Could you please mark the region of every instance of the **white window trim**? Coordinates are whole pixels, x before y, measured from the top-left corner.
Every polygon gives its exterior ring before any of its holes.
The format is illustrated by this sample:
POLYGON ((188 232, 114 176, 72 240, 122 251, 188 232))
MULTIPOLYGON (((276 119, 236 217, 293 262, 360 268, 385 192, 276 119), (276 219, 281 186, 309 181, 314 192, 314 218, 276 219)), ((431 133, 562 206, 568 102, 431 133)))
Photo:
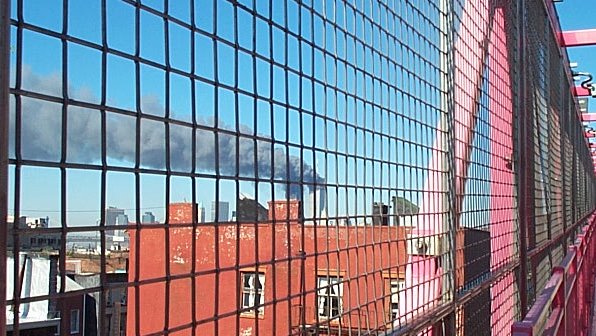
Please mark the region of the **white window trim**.
MULTIPOLYGON (((319 319, 329 320, 340 318, 343 308, 343 277, 339 275, 317 275, 317 312, 319 319), (338 315, 330 315, 334 307, 328 307, 327 312, 329 313, 325 315, 325 298, 335 297, 338 298, 338 315), (329 290, 333 290, 333 294, 329 294, 329 290)), ((331 304, 331 301, 327 301, 328 304, 331 304)))
POLYGON ((389 296, 389 307, 392 319, 399 317, 399 297, 400 293, 405 289, 405 279, 397 278, 388 278, 389 282, 389 287, 390 291, 389 296), (392 306, 394 303, 398 304, 398 309, 393 309, 392 306), (394 286, 395 283, 398 286, 394 286))
POLYGON ((243 314, 246 314, 262 316, 264 315, 264 307, 265 285, 265 273, 261 271, 241 271, 241 290, 240 305, 242 309, 251 309, 247 312, 243 312, 243 314), (244 286, 244 281, 246 276, 250 276, 251 278, 250 283, 252 288, 248 289, 244 286), (254 281, 256 276, 258 276, 261 286, 260 290, 256 289, 254 281), (244 301, 245 295, 249 295, 249 304, 245 306, 244 301), (259 294, 259 301, 257 304, 255 300, 257 294, 259 294))

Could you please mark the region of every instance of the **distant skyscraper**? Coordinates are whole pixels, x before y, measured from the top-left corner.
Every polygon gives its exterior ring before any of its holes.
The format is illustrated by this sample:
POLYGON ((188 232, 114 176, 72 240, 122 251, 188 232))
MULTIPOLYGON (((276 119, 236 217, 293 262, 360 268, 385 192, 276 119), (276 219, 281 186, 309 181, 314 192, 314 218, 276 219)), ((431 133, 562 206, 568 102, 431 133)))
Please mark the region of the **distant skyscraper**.
POLYGON ((151 212, 145 212, 142 217, 142 223, 155 223, 155 217, 153 213, 151 212))
POLYGON ((127 215, 123 213, 116 216, 116 221, 115 225, 127 225, 129 224, 129 220, 127 215))
POLYGON ((319 221, 327 219, 327 192, 325 186, 318 186, 312 190, 310 190, 309 194, 308 199, 305 203, 305 216, 311 220, 306 221, 307 224, 311 224, 319 223, 319 221))
MULTIPOLYGON (((111 235, 113 245, 109 248, 113 250, 115 249, 118 250, 122 248, 122 246, 125 242, 126 238, 125 231, 123 230, 115 230, 111 231, 106 231, 109 236, 111 235)), ((124 226, 129 224, 129 220, 127 215, 123 213, 116 215, 116 221, 115 225, 120 226, 124 226)))
POLYGON ((212 201, 211 208, 211 220, 214 222, 225 222, 229 221, 229 202, 220 202, 212 201), (216 208, 219 208, 219 218, 216 218, 216 208))
POLYGON ((205 223, 205 208, 202 203, 199 203, 198 205, 197 212, 198 210, 197 217, 198 223, 205 223))
POLYGON ((117 217, 120 215, 125 215, 124 209, 120 209, 115 207, 110 206, 106 209, 105 214, 105 224, 108 225, 116 225, 117 223, 117 217))

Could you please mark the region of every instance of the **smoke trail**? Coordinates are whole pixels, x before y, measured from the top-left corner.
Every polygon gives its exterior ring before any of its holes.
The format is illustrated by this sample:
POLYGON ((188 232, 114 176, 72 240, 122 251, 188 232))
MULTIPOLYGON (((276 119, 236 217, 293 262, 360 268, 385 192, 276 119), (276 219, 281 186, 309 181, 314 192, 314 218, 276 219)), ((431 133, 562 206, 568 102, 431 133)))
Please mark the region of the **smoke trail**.
MULTIPOLYGON (((300 183, 322 182, 323 180, 310 165, 304 162, 297 156, 288 154, 285 150, 274 146, 273 141, 261 140, 221 133, 216 137, 213 131, 196 129, 195 163, 197 171, 234 176, 237 169, 239 176, 280 179, 292 183, 288 191, 289 197, 301 198, 300 183)), ((62 118, 62 105, 32 98, 21 97, 21 154, 24 159, 59 161, 61 156, 62 118)), ((101 164, 101 142, 102 130, 100 113, 96 110, 70 106, 68 110, 67 127, 67 145, 66 154, 68 162, 101 164)), ((108 113, 106 120, 106 147, 108 164, 134 165, 136 155, 136 117, 112 113, 108 113)), ((140 127, 140 164, 144 167, 158 169, 166 169, 166 128, 163 122, 143 118, 140 127)), ((192 156, 192 127, 171 124, 169 134, 170 164, 171 170, 190 172, 192 156)), ((28 90, 58 96, 62 95, 61 78, 57 75, 38 75, 25 66, 22 73, 22 80, 28 90)), ((158 97, 152 96, 143 96, 141 110, 146 114, 160 115, 165 110, 158 97)), ((69 92, 73 99, 84 101, 99 101, 88 89, 70 87, 69 92)), ((15 157, 14 148, 14 113, 15 101, 11 98, 10 151, 11 157, 15 157)), ((240 129, 245 133, 252 133, 248 126, 240 125, 240 129)), ((207 120, 198 120, 203 123, 207 120)))

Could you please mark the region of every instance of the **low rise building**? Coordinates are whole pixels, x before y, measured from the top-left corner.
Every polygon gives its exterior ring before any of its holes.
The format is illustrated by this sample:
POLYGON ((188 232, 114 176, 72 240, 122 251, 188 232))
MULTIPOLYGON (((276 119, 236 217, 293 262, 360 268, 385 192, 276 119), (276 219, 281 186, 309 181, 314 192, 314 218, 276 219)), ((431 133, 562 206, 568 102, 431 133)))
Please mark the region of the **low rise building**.
POLYGON ((49 217, 40 217, 20 216, 17 221, 13 216, 8 216, 7 221, 8 227, 7 244, 10 250, 14 245, 14 234, 15 226, 20 231, 18 235, 19 239, 18 243, 20 251, 26 251, 59 250, 62 242, 61 237, 61 232, 59 232, 48 230, 50 221, 49 217))
POLYGON ((390 328, 399 308, 397 292, 403 284, 405 270, 398 267, 407 263, 406 238, 409 228, 401 226, 349 226, 303 225, 300 202, 296 200, 270 201, 267 220, 202 224, 192 227, 192 214, 195 209, 190 203, 170 205, 169 232, 162 227, 144 227, 139 231, 129 231, 131 244, 130 255, 129 282, 143 282, 128 289, 128 310, 139 313, 127 315, 127 334, 138 334, 158 333, 166 328, 183 328, 176 334, 191 335, 193 331, 188 326, 196 323, 195 331, 197 335, 246 335, 257 334, 274 334, 285 335, 297 333, 339 334, 350 329, 354 333, 381 328, 390 328))
MULTIPOLYGON (((60 298, 52 298, 44 300, 20 303, 17 312, 14 304, 5 306, 8 335, 13 335, 13 322, 17 314, 19 321, 19 335, 24 336, 49 335, 82 335, 86 317, 85 312, 85 293, 75 294, 67 295, 60 298)), ((23 253, 19 255, 18 264, 18 269, 22 277, 15 276, 14 257, 7 258, 7 300, 13 300, 15 289, 20 290, 20 298, 30 298, 49 295, 54 296, 60 292, 61 282, 65 284, 65 292, 76 292, 84 288, 68 277, 62 278, 58 273, 58 256, 54 255, 46 256, 37 256, 23 253), (20 279, 20 283, 15 283, 15 279, 20 279)))

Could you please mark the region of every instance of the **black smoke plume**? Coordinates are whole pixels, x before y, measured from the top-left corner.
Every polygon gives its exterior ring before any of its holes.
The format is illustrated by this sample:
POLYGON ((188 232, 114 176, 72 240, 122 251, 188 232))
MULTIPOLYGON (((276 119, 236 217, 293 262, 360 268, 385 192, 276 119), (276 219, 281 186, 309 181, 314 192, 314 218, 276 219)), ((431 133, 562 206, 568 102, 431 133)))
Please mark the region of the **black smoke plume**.
MULTIPOLYGON (((302 199, 300 185, 304 183, 320 183, 324 181, 309 164, 274 144, 272 140, 261 140, 219 132, 217 138, 212 130, 196 129, 195 155, 196 171, 232 176, 258 177, 264 179, 272 178, 289 182, 288 197, 302 199)), ((21 153, 23 159, 60 161, 62 150, 62 104, 25 97, 21 97, 21 153)), ((68 106, 66 162, 100 164, 102 128, 100 111, 94 109, 68 106)), ((108 164, 134 166, 136 155, 136 117, 107 112, 105 133, 108 164)), ((140 130, 140 165, 147 168, 166 169, 166 128, 164 122, 142 118, 140 130)), ((170 168, 175 171, 191 172, 193 127, 171 124, 169 134, 170 168)), ((62 81, 59 75, 38 75, 25 66, 22 73, 23 88, 27 90, 62 97, 62 81)), ((164 108, 156 96, 143 96, 141 110, 144 114, 157 115, 163 114, 164 108)), ((81 101, 100 102, 89 89, 69 87, 70 98, 81 101)), ((10 155, 15 158, 15 99, 11 98, 10 155)), ((252 133, 248 126, 240 125, 241 133, 252 133)), ((213 120, 197 120, 198 123, 213 124, 213 120)), ((220 121, 219 128, 227 126, 220 121)))

